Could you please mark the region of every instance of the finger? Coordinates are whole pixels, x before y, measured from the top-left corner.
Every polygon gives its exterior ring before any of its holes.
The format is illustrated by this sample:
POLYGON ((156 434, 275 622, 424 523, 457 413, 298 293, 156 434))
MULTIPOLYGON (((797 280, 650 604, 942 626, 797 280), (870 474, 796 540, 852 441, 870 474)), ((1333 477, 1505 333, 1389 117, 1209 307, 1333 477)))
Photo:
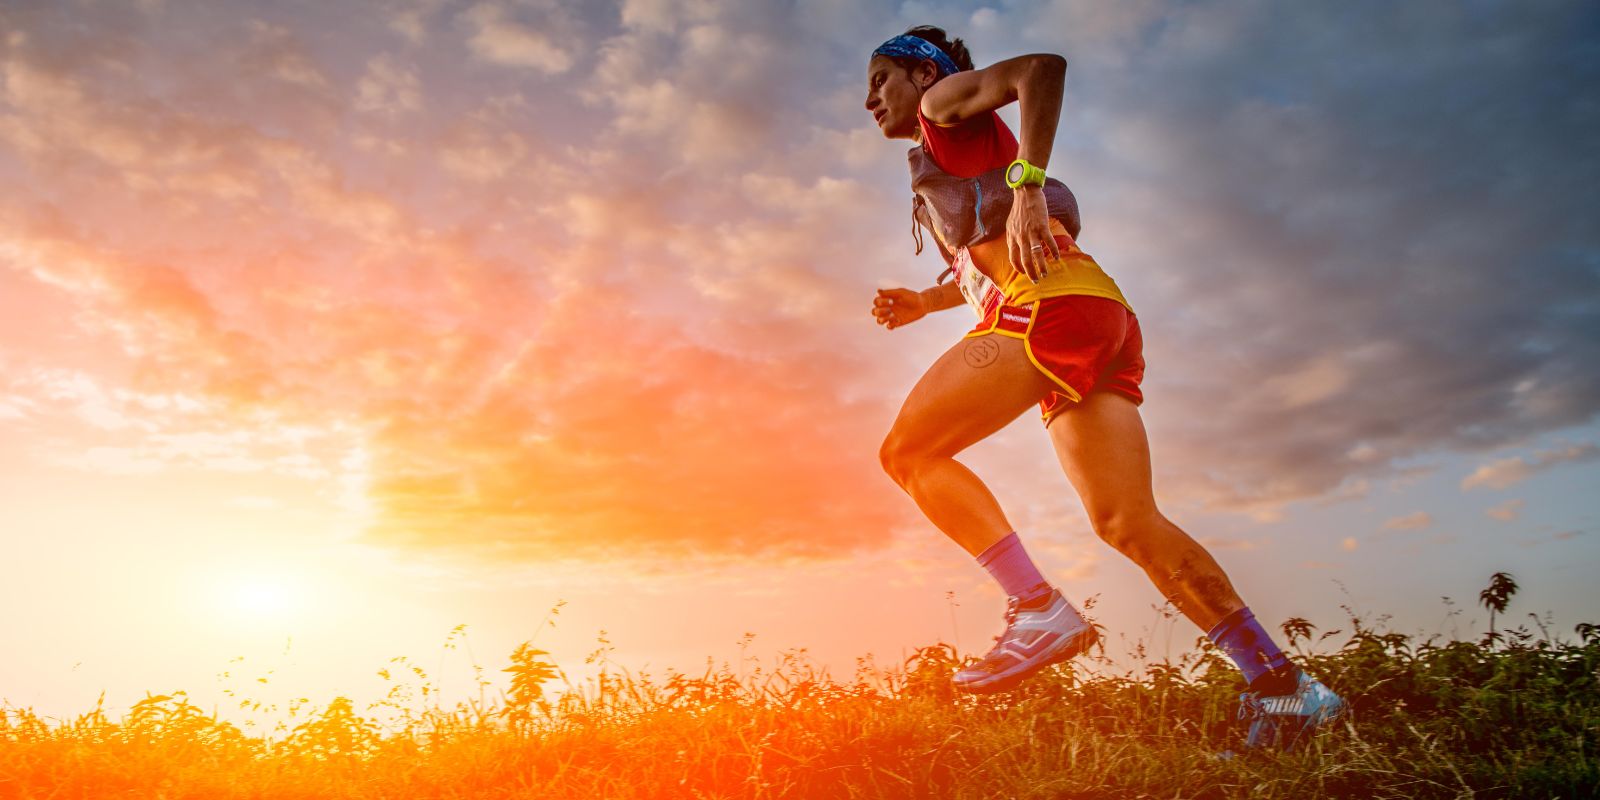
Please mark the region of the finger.
POLYGON ((1051 260, 1057 262, 1061 257, 1060 245, 1047 226, 1042 233, 1042 239, 1051 260))

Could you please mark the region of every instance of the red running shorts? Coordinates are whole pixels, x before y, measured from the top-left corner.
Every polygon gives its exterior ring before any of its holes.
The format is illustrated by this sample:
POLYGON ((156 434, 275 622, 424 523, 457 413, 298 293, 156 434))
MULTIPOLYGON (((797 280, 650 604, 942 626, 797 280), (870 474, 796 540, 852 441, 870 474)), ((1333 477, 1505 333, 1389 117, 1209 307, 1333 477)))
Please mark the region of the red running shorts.
POLYGON ((1039 402, 1045 424, 1093 391, 1109 391, 1124 395, 1139 405, 1144 400, 1140 386, 1145 367, 1138 318, 1119 301, 1091 295, 1062 295, 1019 306, 1002 304, 965 336, 972 337, 993 333, 1023 339, 1030 361, 1054 383, 1056 388, 1039 402))

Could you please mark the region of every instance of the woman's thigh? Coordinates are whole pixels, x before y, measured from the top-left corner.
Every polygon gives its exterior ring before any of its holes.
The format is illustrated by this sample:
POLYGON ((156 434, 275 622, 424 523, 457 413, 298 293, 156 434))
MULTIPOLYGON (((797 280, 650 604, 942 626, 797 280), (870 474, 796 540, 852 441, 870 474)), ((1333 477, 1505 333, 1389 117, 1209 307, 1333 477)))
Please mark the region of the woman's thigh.
POLYGON ((1050 435, 1063 469, 1082 500, 1087 514, 1098 530, 1121 521, 1137 520, 1156 511, 1152 488, 1151 467, 1147 437, 1138 406, 1129 398, 1113 391, 1091 392, 1077 405, 1058 414, 1049 425, 1050 435))
POLYGON ((902 447, 929 454, 951 456, 1004 427, 1042 399, 1053 385, 1029 360, 1022 340, 997 333, 963 339, 939 357, 912 389, 891 430, 890 439, 902 447))

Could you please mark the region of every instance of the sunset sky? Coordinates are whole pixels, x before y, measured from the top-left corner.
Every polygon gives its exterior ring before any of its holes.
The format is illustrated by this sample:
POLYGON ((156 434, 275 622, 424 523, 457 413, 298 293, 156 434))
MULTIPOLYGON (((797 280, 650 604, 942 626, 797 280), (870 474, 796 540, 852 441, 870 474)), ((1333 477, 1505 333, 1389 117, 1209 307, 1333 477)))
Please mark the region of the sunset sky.
MULTIPOLYGON (((939 639, 980 651, 1000 629, 1003 599, 980 568, 928 524, 878 467, 877 447, 913 381, 973 323, 963 308, 887 333, 867 313, 876 287, 931 285, 943 262, 913 253, 904 142, 883 140, 864 108, 868 53, 884 38, 928 22, 966 39, 979 65, 1038 50, 1069 58, 1065 103, 1049 171, 1074 188, 1084 209, 1082 244, 1117 279, 1142 320, 1148 363, 1144 407, 1163 510, 1213 549, 1259 617, 1345 627, 1343 605, 1406 632, 1471 635, 1487 626, 1474 598, 1497 569, 1522 582, 1511 616, 1548 612, 1557 631, 1600 618, 1600 189, 1600 8, 1585 2, 1002 2, 996 3, 696 0, 277 2, 140 0, 0 0, 0 699, 61 716, 181 689, 209 709, 229 684, 257 697, 381 697, 377 671, 401 654, 460 690, 475 658, 493 678, 559 600, 567 603, 534 642, 579 676, 602 635, 631 670, 698 669, 710 659, 771 658, 797 647, 845 678, 868 652, 884 665, 939 639), (460 623, 472 651, 441 649, 460 623)), ((1045 571, 1113 632, 1113 654, 1140 640, 1185 648, 1200 631, 1158 624, 1160 597, 1139 571, 1094 537, 1033 413, 963 457, 994 489, 1045 571)))

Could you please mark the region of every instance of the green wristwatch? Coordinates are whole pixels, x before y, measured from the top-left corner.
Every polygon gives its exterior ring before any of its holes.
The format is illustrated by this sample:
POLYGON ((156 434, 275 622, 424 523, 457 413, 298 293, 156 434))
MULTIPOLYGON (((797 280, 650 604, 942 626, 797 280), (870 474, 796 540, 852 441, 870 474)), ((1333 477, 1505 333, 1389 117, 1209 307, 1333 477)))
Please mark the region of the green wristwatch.
POLYGON ((1008 166, 1005 175, 1007 185, 1012 189, 1016 189, 1026 185, 1032 185, 1043 186, 1045 182, 1045 173, 1043 169, 1034 165, 1019 157, 1008 166))

